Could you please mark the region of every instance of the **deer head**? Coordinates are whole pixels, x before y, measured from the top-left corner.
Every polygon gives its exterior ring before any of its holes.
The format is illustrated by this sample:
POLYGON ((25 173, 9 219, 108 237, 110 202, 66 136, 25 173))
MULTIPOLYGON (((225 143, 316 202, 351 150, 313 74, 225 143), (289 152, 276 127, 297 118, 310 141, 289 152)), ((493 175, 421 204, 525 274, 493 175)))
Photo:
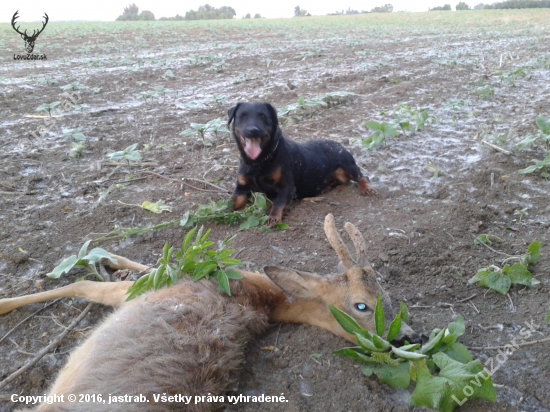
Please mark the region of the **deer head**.
POLYGON ((33 35, 28 35, 26 29, 23 33, 19 29, 20 26, 15 27, 16 21, 18 17, 18 11, 16 11, 13 16, 11 22, 12 27, 17 33, 21 35, 21 36, 25 42, 25 47, 28 54, 32 53, 34 48, 35 42, 39 34, 43 31, 47 24, 49 20, 47 13, 43 16, 45 20, 41 29, 39 30, 33 30, 33 35))
MULTIPOLYGON (((321 276, 317 274, 271 267, 266 267, 264 272, 282 289, 295 297, 299 288, 305 291, 302 297, 302 303, 295 302, 290 309, 285 307, 275 308, 274 320, 297 323, 306 323, 321 327, 341 336, 350 341, 355 342, 355 337, 344 331, 334 318, 328 313, 327 305, 332 305, 352 316, 362 328, 375 332, 374 311, 378 296, 380 294, 387 323, 394 319, 389 296, 380 285, 376 278, 376 274, 368 262, 366 255, 367 248, 365 240, 357 228, 350 223, 345 223, 345 228, 354 243, 356 251, 356 259, 352 258, 348 248, 343 242, 336 229, 333 215, 329 214, 325 219, 325 233, 330 243, 340 259, 339 270, 336 275, 328 276, 321 276)), ((400 335, 395 339, 394 343, 400 345, 406 340, 411 343, 421 343, 422 339, 407 325, 403 321, 400 335)))

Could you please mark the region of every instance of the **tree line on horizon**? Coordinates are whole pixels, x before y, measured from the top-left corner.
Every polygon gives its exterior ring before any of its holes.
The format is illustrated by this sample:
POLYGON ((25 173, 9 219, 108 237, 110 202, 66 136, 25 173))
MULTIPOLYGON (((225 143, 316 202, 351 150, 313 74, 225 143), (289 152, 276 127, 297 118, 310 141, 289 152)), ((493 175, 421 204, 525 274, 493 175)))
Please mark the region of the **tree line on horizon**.
MULTIPOLYGON (((217 8, 206 4, 199 7, 198 10, 190 10, 186 12, 184 16, 177 15, 173 17, 162 17, 158 20, 162 21, 169 20, 175 21, 188 20, 202 20, 233 19, 236 15, 235 10, 229 6, 224 6, 217 8)), ((490 4, 479 3, 472 8, 465 2, 461 1, 455 6, 456 10, 505 9, 546 8, 550 8, 550 0, 507 0, 490 4)), ((140 13, 137 5, 133 3, 124 8, 123 14, 117 17, 116 21, 155 21, 155 15, 150 11, 144 10, 140 13)), ((332 13, 328 15, 358 14, 375 13, 392 13, 394 8, 392 4, 385 4, 385 5, 373 8, 371 11, 359 11, 349 8, 345 11, 332 13)), ((312 15, 297 5, 294 9, 294 17, 305 17, 312 15)), ((436 7, 429 9, 431 11, 448 11, 452 10, 450 3, 445 5, 436 7)), ((250 13, 242 17, 246 19, 252 18, 250 13)), ((261 18, 260 14, 256 13, 253 18, 261 18)))

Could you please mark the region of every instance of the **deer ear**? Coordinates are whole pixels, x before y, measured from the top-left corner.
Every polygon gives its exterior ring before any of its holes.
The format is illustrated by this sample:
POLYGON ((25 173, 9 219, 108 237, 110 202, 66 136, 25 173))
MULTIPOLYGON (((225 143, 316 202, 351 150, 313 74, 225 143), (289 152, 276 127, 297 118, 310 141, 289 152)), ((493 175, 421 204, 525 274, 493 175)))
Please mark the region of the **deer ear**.
POLYGON ((293 297, 303 299, 313 299, 317 296, 311 289, 312 284, 317 283, 319 276, 311 273, 303 272, 298 272, 288 269, 267 266, 263 270, 269 278, 280 288, 287 294, 293 297))
POLYGON ((230 125, 234 118, 238 108, 240 105, 240 103, 237 104, 237 105, 233 107, 228 110, 228 126, 230 125))

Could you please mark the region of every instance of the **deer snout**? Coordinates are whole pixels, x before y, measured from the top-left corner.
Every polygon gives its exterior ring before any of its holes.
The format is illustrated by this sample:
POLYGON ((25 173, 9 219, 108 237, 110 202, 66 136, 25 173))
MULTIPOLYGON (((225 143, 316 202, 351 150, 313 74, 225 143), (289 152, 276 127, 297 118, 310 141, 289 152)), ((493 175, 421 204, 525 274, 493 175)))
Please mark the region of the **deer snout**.
POLYGON ((403 346, 407 342, 410 344, 415 344, 417 343, 422 344, 428 340, 428 338, 426 335, 417 333, 405 323, 403 322, 401 326, 401 330, 399 335, 390 343, 397 347, 403 346))

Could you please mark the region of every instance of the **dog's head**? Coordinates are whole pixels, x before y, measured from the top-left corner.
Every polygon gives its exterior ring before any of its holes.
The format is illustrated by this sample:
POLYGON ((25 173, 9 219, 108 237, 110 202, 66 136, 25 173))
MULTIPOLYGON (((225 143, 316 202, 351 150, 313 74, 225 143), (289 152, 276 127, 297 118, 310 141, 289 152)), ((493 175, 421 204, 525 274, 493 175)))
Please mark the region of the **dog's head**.
POLYGON ((269 152, 274 143, 275 138, 277 134, 278 124, 277 112, 274 107, 267 103, 240 103, 228 110, 228 125, 233 124, 232 128, 233 134, 243 158, 248 163, 252 163, 258 161, 262 156, 269 152))

